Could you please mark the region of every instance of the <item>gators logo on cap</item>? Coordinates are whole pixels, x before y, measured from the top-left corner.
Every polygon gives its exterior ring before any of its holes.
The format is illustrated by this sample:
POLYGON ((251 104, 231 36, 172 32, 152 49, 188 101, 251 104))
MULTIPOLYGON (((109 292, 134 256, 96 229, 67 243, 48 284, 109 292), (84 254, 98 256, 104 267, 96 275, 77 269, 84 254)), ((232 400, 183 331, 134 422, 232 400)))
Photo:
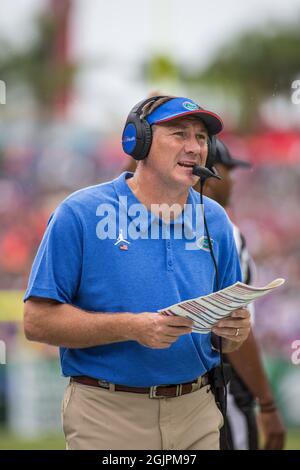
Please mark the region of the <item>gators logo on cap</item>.
POLYGON ((199 109, 199 106, 195 103, 187 101, 186 101, 182 103, 182 106, 186 109, 190 111, 199 109))

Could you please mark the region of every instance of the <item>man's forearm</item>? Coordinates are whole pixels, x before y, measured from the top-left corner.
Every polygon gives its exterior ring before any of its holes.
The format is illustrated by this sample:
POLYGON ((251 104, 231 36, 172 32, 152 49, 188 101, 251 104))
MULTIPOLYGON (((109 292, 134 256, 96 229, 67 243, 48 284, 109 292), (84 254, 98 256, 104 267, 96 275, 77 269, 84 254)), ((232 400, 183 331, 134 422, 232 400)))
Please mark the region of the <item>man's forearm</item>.
POLYGON ((134 314, 128 313, 92 313, 81 310, 73 306, 66 304, 27 301, 25 307, 25 315, 24 319, 25 333, 29 340, 45 343, 56 346, 62 346, 70 348, 84 348, 129 340, 133 337, 134 314))
POLYGON ((252 393, 254 397, 258 398, 262 404, 270 402, 273 399, 271 390, 262 363, 258 346, 252 331, 251 331, 246 341, 242 345, 237 352, 232 352, 228 354, 228 358, 234 368, 252 393))

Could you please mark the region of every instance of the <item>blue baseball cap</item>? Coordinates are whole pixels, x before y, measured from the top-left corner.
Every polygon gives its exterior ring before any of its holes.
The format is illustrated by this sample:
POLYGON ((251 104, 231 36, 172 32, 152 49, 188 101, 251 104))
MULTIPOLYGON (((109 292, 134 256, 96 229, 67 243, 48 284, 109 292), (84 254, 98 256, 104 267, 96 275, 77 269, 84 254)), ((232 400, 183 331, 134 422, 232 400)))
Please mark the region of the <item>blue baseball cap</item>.
POLYGON ((220 117, 213 112, 203 109, 196 103, 190 99, 182 97, 177 97, 169 100, 158 107, 145 118, 150 125, 166 122, 182 117, 193 115, 203 121, 207 128, 209 134, 214 135, 219 133, 223 128, 223 123, 220 117))

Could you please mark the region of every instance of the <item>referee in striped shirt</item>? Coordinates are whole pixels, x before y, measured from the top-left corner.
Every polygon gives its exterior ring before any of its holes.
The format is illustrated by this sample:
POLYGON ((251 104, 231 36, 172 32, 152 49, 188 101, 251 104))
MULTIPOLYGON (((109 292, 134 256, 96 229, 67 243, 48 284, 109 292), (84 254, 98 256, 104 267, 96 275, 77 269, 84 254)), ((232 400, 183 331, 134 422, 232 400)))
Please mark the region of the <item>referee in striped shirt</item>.
MULTIPOLYGON (((283 448, 285 439, 285 429, 275 403, 273 395, 262 364, 259 348, 252 330, 248 338, 238 350, 227 355, 226 359, 231 367, 232 376, 228 389, 228 408, 227 417, 228 423, 227 441, 232 449, 248 450, 258 449, 258 426, 263 438, 263 448, 269 450, 279 450, 283 448)), ((221 181, 211 178, 206 181, 203 194, 215 200, 225 208, 229 206, 231 192, 233 184, 232 171, 237 168, 247 168, 252 167, 249 163, 233 157, 225 144, 217 139, 217 157, 215 166, 222 179, 221 181)), ((252 284, 254 275, 254 264, 248 252, 245 238, 234 224, 234 235, 240 259, 244 284, 252 284)), ((224 433, 221 432, 221 449, 229 448, 225 442, 224 433)), ((252 316, 252 324, 254 320, 254 308, 252 304, 249 309, 252 316)))

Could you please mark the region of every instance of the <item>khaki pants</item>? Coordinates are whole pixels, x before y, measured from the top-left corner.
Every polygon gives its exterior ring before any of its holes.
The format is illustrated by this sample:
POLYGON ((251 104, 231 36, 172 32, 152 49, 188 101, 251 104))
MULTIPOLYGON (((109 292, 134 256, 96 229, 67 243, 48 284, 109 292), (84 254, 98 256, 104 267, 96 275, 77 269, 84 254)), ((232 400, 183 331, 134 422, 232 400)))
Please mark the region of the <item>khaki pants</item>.
POLYGON ((209 385, 191 393, 178 397, 168 398, 150 399, 148 395, 123 392, 117 392, 71 382, 66 389, 62 405, 62 419, 66 442, 66 448, 72 450, 190 450, 219 449, 219 430, 223 423, 223 417, 216 405, 209 385))

